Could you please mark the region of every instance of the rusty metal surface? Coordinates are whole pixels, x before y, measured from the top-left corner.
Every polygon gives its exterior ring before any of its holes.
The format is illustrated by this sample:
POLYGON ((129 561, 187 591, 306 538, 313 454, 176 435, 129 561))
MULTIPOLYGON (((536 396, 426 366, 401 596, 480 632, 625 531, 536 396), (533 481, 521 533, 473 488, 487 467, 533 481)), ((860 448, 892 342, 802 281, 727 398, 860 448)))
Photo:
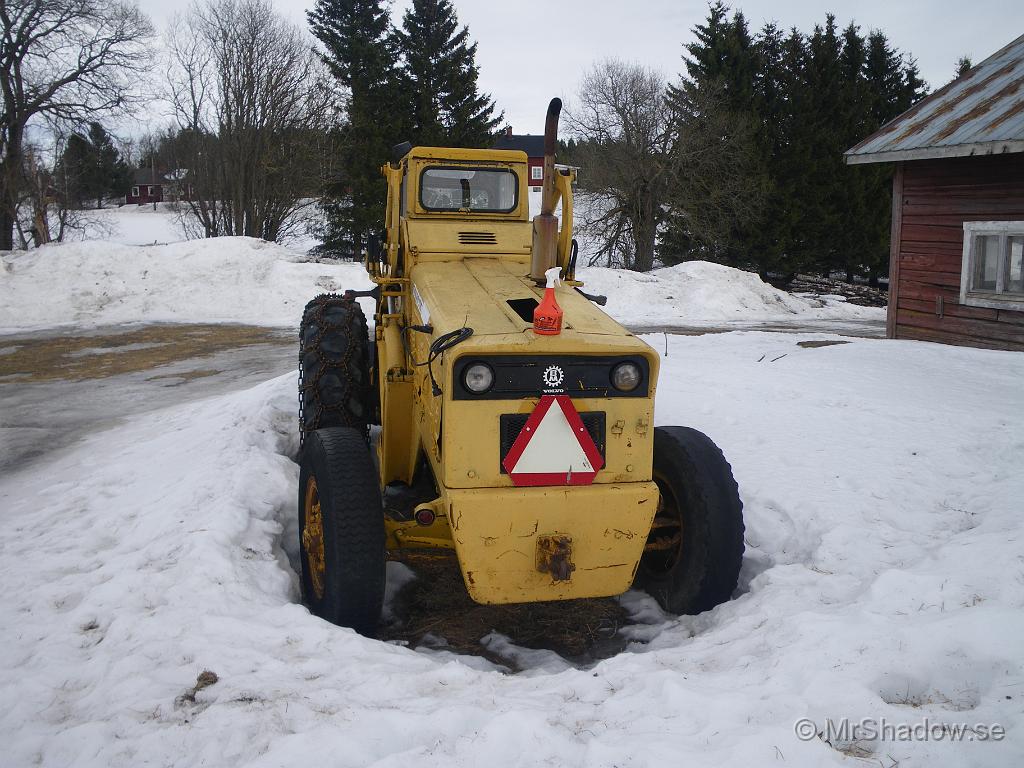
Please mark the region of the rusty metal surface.
POLYGON ((554 581, 566 581, 570 579, 575 568, 572 562, 572 538, 568 536, 537 536, 537 570, 543 573, 549 573, 554 581))
POLYGON ((848 163, 877 162, 1024 151, 1024 36, 1021 36, 954 81, 931 95, 846 152, 848 163))

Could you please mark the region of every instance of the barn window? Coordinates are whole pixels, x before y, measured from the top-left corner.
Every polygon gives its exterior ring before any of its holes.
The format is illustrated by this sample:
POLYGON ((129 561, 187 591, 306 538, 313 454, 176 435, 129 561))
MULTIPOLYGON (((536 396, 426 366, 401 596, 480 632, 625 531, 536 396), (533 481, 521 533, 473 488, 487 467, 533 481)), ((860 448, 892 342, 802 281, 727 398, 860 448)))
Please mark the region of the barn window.
POLYGON ((151 197, 153 194, 154 187, 152 185, 148 185, 150 186, 147 186, 147 195, 151 197))
POLYGON ((1002 222, 965 222, 960 303, 971 306, 1024 310, 1024 221, 1002 222))
POLYGON ((531 169, 531 179, 534 180, 543 181, 543 166, 532 166, 531 169))
POLYGON ((136 198, 139 197, 139 187, 137 186, 133 186, 131 190, 131 196, 136 198))

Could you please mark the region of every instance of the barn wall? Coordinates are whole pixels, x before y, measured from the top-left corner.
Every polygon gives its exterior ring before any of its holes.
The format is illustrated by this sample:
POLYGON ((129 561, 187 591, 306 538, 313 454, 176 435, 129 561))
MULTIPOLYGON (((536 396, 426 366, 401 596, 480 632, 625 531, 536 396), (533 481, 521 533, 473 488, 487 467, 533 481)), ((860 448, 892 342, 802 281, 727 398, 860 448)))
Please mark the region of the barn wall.
POLYGON ((1024 312, 963 306, 959 302, 963 245, 963 221, 1024 220, 1024 154, 904 162, 898 169, 894 180, 893 236, 895 245, 890 277, 895 299, 890 304, 889 337, 935 341, 973 346, 1024 350, 1024 312))

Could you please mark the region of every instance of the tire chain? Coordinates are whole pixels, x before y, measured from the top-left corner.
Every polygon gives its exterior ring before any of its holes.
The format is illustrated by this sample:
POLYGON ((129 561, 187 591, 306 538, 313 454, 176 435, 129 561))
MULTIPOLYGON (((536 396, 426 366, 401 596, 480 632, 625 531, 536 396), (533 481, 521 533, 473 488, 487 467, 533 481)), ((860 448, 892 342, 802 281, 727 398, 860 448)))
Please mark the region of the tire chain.
MULTIPOLYGON (((305 333, 310 322, 317 326, 317 335, 311 340, 314 347, 318 348, 328 331, 338 330, 341 326, 328 323, 324 318, 325 310, 335 306, 345 306, 351 310, 353 305, 361 310, 353 297, 335 294, 320 294, 306 304, 299 330, 298 408, 300 451, 303 445, 306 433, 320 428, 322 416, 327 412, 340 414, 345 426, 361 427, 366 439, 369 432, 365 417, 363 424, 352 424, 353 419, 346 407, 347 400, 331 406, 319 403, 311 426, 307 429, 305 423, 304 392, 308 389, 319 390, 321 377, 328 372, 336 372, 344 379, 347 391, 361 395, 364 403, 367 383, 360 384, 353 379, 349 365, 353 351, 350 345, 340 360, 329 360, 319 353, 320 364, 315 377, 312 381, 306 381, 303 359, 307 350, 305 333)), ((365 332, 365 320, 360 324, 359 333, 365 332)), ((351 323, 353 315, 349 313, 347 322, 351 323)))

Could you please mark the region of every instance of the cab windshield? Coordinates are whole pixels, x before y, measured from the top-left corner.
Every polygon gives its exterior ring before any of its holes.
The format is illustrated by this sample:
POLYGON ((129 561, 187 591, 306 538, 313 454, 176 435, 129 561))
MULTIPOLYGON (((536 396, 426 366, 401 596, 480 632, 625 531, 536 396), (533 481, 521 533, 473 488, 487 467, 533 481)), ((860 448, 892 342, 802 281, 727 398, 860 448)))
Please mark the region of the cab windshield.
POLYGON ((470 168, 434 167, 423 170, 420 183, 420 200, 423 207, 433 211, 467 211, 501 213, 511 212, 517 207, 518 176, 509 168, 470 168))

